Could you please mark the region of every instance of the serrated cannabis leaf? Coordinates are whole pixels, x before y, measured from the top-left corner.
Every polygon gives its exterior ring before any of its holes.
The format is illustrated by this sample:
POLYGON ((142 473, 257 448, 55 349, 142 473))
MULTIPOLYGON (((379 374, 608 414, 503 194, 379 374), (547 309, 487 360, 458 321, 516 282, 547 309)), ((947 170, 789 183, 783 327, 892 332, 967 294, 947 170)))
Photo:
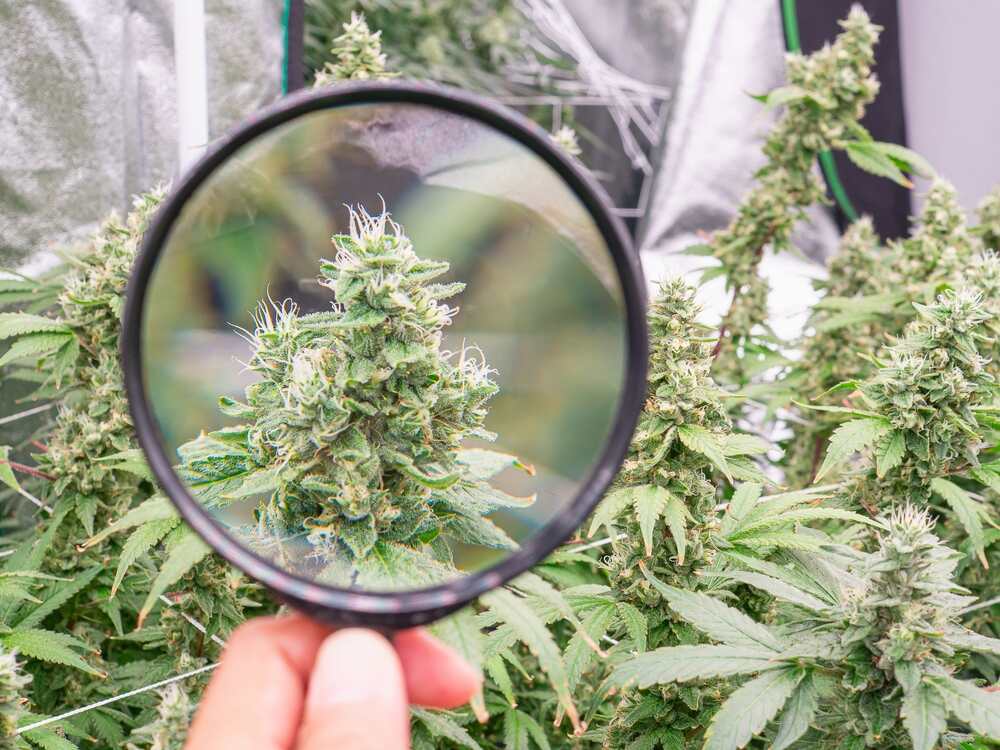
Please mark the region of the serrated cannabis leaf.
POLYGON ((827 474, 844 463, 850 456, 871 446, 891 428, 888 421, 881 417, 856 419, 842 424, 832 434, 825 458, 813 481, 818 482, 827 474))
POLYGON ((905 439, 904 434, 900 431, 893 431, 890 435, 888 439, 881 444, 876 452, 876 460, 877 476, 881 478, 885 477, 888 472, 900 465, 905 453, 905 439))
POLYGON ((175 508, 167 498, 162 496, 153 496, 129 511, 122 517, 94 536, 84 542, 82 546, 85 549, 95 546, 111 535, 118 532, 153 521, 174 518, 178 518, 175 508))
POLYGON ((579 716, 570 691, 568 677, 560 651, 551 634, 544 624, 524 601, 507 590, 500 589, 487 594, 482 598, 485 604, 515 631, 518 637, 538 659, 541 667, 550 680, 562 707, 571 722, 574 732, 579 732, 581 728, 579 716))
POLYGON ((141 628, 145 619, 156 604, 160 595, 165 593, 168 588, 179 580, 211 551, 205 542, 196 534, 186 527, 182 527, 183 534, 174 542, 168 557, 163 564, 152 584, 138 616, 138 627, 141 628))
POLYGON ((746 746, 754 736, 762 732, 767 725, 782 709, 801 679, 801 674, 791 669, 782 669, 768 672, 750 681, 735 691, 725 702, 716 714, 705 733, 705 750, 737 750, 746 746))
POLYGON ((655 578, 647 574, 647 578, 653 585, 668 601, 671 609, 692 625, 710 637, 727 645, 737 647, 754 648, 779 652, 783 649, 782 643, 774 633, 745 614, 725 604, 716 598, 699 592, 688 591, 664 585, 655 578))
POLYGON ((450 741, 461 747, 470 750, 482 750, 481 746, 470 736, 467 730, 446 713, 422 708, 412 707, 410 713, 427 727, 432 736, 450 741))
POLYGON ((181 522, 179 518, 166 518, 147 522, 137 528, 131 533, 123 546, 110 595, 114 597, 125 575, 132 564, 142 555, 150 550, 181 522))
POLYGON ((103 673, 87 664, 77 651, 86 650, 86 645, 77 639, 66 634, 33 628, 12 631, 0 637, 0 641, 6 648, 18 651, 25 656, 43 661, 72 667, 98 677, 105 677, 103 673))
POLYGON ((643 653, 623 662, 614 669, 613 678, 615 684, 625 686, 633 684, 641 689, 653 685, 754 673, 779 668, 782 664, 773 652, 762 649, 721 645, 663 647, 643 653))
POLYGON ((798 684, 786 703, 781 713, 778 729, 770 750, 787 750, 807 731, 812 724, 819 706, 819 696, 812 675, 807 673, 798 684))
POLYGON ((933 686, 921 681, 903 695, 900 714, 913 744, 913 750, 934 750, 937 746, 939 737, 947 729, 947 710, 940 694, 933 686))
POLYGON ((678 435, 682 443, 690 450, 703 455, 728 479, 732 481, 729 467, 723 449, 720 438, 699 425, 685 424, 678 427, 678 435))
POLYGON ((930 483, 930 488, 938 495, 945 500, 968 534, 973 549, 983 566, 988 569, 989 565, 985 554, 985 539, 982 519, 985 513, 980 503, 975 500, 962 488, 950 481, 942 478, 935 478, 930 483))
POLYGON ((0 313, 0 340, 34 333, 51 332, 72 335, 72 330, 63 322, 42 316, 23 313, 0 313))
POLYGON ((672 496, 668 491, 661 487, 649 485, 631 488, 634 508, 640 529, 647 556, 652 555, 653 541, 653 532, 657 521, 664 513, 672 496))
POLYGON ((969 725, 975 731, 989 738, 1000 738, 1000 693, 988 692, 969 683, 949 676, 926 676, 924 681, 938 691, 950 714, 969 725))

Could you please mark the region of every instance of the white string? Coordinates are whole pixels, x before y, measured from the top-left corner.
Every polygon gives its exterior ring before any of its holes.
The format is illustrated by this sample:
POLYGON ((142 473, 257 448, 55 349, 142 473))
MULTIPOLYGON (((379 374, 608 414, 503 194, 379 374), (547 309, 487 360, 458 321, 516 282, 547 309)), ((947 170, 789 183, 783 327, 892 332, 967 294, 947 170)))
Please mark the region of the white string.
POLYGON ((30 493, 18 486, 15 489, 19 494, 27 499, 41 509, 43 509, 51 515, 54 511, 53 508, 43 502, 30 493))
POLYGON ((56 403, 50 403, 48 404, 32 408, 6 417, 0 418, 0 425, 7 424, 50 409, 54 407, 56 403))
POLYGON ((627 537, 627 534, 623 533, 615 537, 609 537, 578 547, 570 547, 569 549, 574 552, 583 551, 604 546, 615 541, 617 541, 627 537))
MULTIPOLYGON (((206 627, 201 623, 186 613, 180 612, 181 616, 190 624, 202 633, 207 636, 209 635, 206 627)), ((225 641, 216 634, 212 634, 209 638, 222 647, 226 647, 225 641)), ((176 604, 165 595, 160 595, 159 599, 168 606, 172 607, 176 604)))
POLYGON ((44 719, 17 729, 14 735, 19 735, 52 723, 60 721, 112 703, 162 687, 214 669, 220 664, 214 663, 137 689, 78 708, 57 716, 44 719))

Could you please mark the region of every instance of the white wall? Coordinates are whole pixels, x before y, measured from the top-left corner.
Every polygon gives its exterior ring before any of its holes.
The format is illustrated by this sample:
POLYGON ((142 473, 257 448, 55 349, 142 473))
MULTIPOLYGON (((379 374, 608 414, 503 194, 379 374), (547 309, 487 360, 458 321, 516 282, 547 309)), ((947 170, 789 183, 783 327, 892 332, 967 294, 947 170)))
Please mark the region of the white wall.
POLYGON ((910 146, 929 159, 941 175, 955 184, 965 206, 972 209, 991 188, 1000 183, 1000 3, 996 0, 899 0, 904 93, 910 146))

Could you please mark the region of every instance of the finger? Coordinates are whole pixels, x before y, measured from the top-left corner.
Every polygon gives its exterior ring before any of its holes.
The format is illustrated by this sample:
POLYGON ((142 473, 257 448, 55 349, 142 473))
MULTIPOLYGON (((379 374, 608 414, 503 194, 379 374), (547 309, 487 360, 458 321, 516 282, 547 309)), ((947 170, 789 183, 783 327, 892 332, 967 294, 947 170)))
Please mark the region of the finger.
POLYGON ((398 655, 388 640, 372 631, 357 629, 346 629, 329 636, 320 647, 309 683, 304 716, 297 750, 409 750, 409 714, 403 668, 398 655))
POLYGON ((453 708, 468 702, 481 686, 482 680, 480 673, 455 652, 423 629, 414 629, 397 634, 393 641, 403 667, 404 677, 409 700, 413 704, 436 708, 453 708))
POLYGON ((215 672, 194 718, 185 750, 292 750, 301 720, 307 683, 317 652, 331 629, 298 615, 283 617, 261 617, 246 623, 236 630, 228 641, 220 666, 215 672))

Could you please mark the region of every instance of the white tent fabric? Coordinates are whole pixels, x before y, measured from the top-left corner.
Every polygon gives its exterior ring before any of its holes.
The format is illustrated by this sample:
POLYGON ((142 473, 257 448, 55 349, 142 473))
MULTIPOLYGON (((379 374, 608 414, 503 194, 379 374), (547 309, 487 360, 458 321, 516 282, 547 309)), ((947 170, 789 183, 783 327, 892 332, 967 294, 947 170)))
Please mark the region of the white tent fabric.
MULTIPOLYGON (((0 11, 0 104, 0 266, 43 263, 47 251, 86 235, 112 208, 125 212, 131 195, 173 178, 178 170, 178 97, 174 50, 174 0, 38 0, 5 4, 0 11)), ((208 137, 218 137, 244 116, 280 96, 283 51, 282 0, 205 0, 208 137)))
MULTIPOLYGON (((686 247, 703 242, 699 233, 716 231, 729 223, 739 202, 751 187, 754 172, 763 164, 763 141, 779 112, 766 110, 748 95, 771 90, 785 83, 784 47, 779 4, 771 0, 697 0, 692 15, 675 102, 663 152, 656 166, 657 173, 648 214, 640 229, 640 248, 644 267, 651 282, 671 275, 686 274, 696 281, 696 270, 706 266, 705 258, 679 255, 686 247)), ((797 231, 792 241, 802 254, 766 254, 761 271, 781 293, 771 295, 772 317, 777 333, 791 337, 800 332, 809 306, 816 298, 810 280, 823 272, 822 262, 835 252, 838 231, 830 213, 820 207, 809 212, 809 221, 797 231)), ((728 306, 730 296, 720 278, 699 288, 699 297, 706 310, 706 321, 716 322, 728 306)))

